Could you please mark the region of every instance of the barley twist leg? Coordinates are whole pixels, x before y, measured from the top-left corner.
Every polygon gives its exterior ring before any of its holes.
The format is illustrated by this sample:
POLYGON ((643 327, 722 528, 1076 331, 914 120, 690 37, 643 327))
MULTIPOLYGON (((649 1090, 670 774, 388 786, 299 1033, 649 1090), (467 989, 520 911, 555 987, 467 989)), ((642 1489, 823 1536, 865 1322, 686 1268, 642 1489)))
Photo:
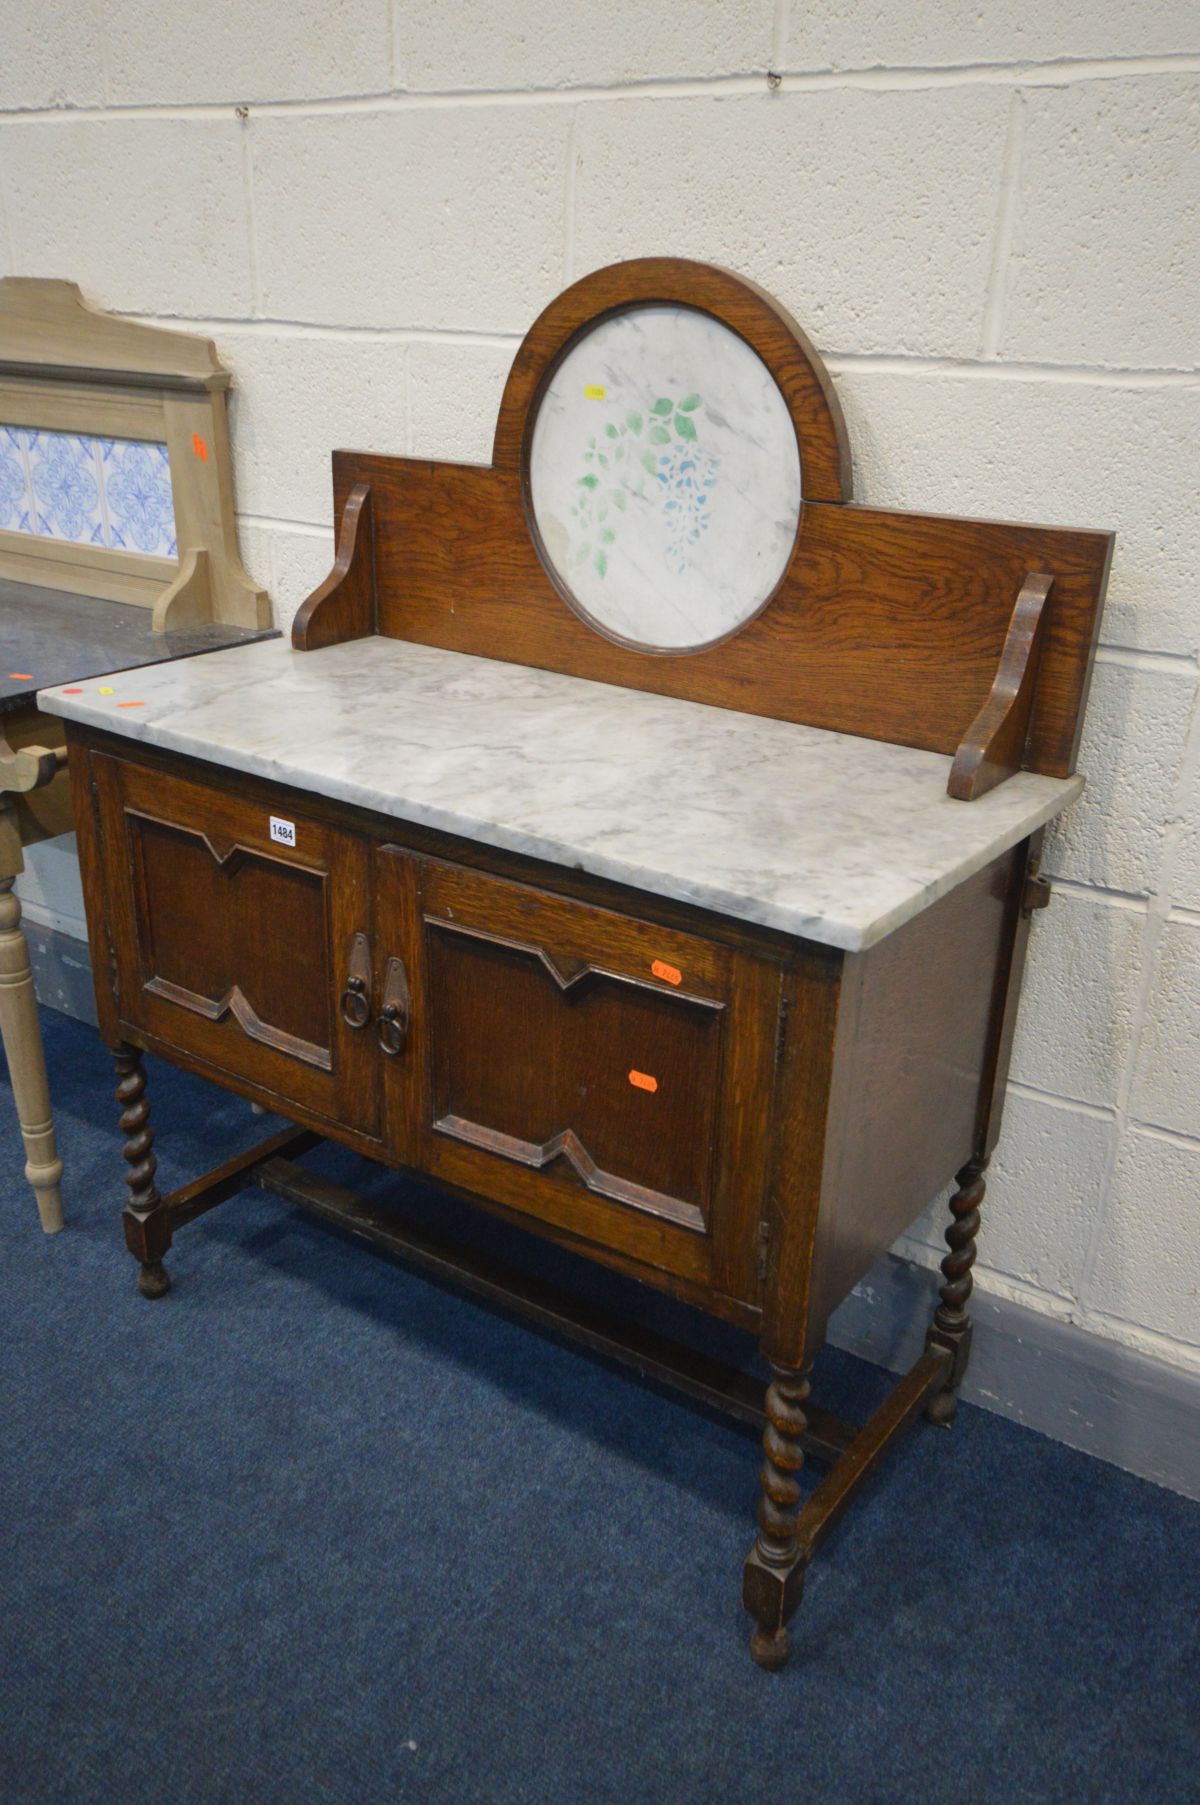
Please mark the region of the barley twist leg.
POLYGON ((114 1056, 118 1078, 116 1097, 122 1108, 120 1126, 125 1138, 123 1155, 130 1167, 127 1177, 129 1196, 122 1216, 127 1245, 139 1261, 138 1289, 145 1298, 160 1298, 169 1290, 170 1282, 162 1260, 171 1242, 170 1227, 155 1180, 157 1162, 153 1152, 154 1133, 149 1124, 149 1104, 145 1097, 146 1081, 140 1049, 124 1042, 116 1047, 114 1056))
POLYGON ((944 1235, 949 1249, 941 1264, 940 1301, 926 1339, 926 1347, 942 1347, 950 1353, 945 1387, 932 1396, 924 1411, 929 1422, 948 1427, 957 1411, 958 1389, 966 1372, 970 1356, 972 1327, 967 1308, 973 1288, 972 1270, 976 1256, 976 1239, 980 1226, 980 1207, 986 1188, 983 1174, 988 1162, 985 1156, 970 1161, 956 1176, 957 1189, 950 1201, 951 1222, 944 1235))

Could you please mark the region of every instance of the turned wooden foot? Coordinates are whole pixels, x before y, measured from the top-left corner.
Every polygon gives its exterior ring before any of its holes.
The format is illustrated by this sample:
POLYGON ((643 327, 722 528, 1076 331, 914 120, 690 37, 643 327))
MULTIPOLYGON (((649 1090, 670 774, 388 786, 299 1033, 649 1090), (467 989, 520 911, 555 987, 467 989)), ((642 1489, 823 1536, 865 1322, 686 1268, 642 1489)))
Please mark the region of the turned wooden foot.
POLYGON ((155 1299, 163 1296, 170 1290, 170 1278, 162 1261, 140 1263, 136 1287, 144 1298, 155 1299))
POLYGON ((807 1552, 799 1543, 798 1510, 802 1495, 799 1476, 804 1464, 802 1438, 808 1427, 804 1406, 809 1394, 809 1366, 797 1371, 773 1364, 765 1401, 767 1423, 763 1437, 763 1462, 760 1471, 759 1532, 743 1571, 743 1603, 757 1623, 750 1642, 751 1656, 761 1667, 776 1672, 786 1664, 791 1649, 786 1625, 802 1598, 807 1552))
POLYGON ((64 1226, 61 1195, 62 1162, 57 1153, 36 997, 27 944, 20 924, 22 908, 13 890, 14 877, 0 876, 0 1028, 26 1160, 25 1177, 33 1189, 43 1231, 55 1234, 64 1226))
POLYGON ((156 1160, 152 1150, 154 1135, 149 1123, 149 1105, 145 1097, 146 1083, 140 1048, 121 1042, 114 1051, 118 1081, 116 1096, 122 1107, 120 1126, 125 1136, 123 1155, 130 1168, 127 1178, 129 1195, 122 1217, 127 1245, 139 1262, 138 1289, 142 1296, 153 1299, 164 1296, 171 1286, 162 1260, 171 1243, 170 1225, 155 1180, 156 1160))
POLYGON ((947 1388, 933 1395, 925 1409, 926 1420, 938 1426, 949 1427, 953 1421, 958 1408, 958 1396, 956 1391, 947 1388))
POLYGON ((790 1637, 786 1628, 781 1627, 773 1631, 757 1629, 752 1633, 750 1640, 751 1655, 757 1664, 769 1671, 780 1671, 786 1664, 790 1655, 790 1637))
POLYGON ((952 1219, 945 1236, 949 1250, 941 1264, 940 1301, 926 1337, 926 1347, 944 1348, 949 1354, 944 1388, 933 1394, 925 1408, 926 1419, 935 1425, 949 1427, 957 1412, 958 1388, 967 1370, 971 1348, 972 1326, 966 1309, 973 1289, 972 1270, 976 1255, 975 1241, 980 1227, 980 1206, 986 1189, 983 1174, 989 1161, 984 1156, 971 1160, 956 1176, 957 1189, 950 1201, 952 1219))

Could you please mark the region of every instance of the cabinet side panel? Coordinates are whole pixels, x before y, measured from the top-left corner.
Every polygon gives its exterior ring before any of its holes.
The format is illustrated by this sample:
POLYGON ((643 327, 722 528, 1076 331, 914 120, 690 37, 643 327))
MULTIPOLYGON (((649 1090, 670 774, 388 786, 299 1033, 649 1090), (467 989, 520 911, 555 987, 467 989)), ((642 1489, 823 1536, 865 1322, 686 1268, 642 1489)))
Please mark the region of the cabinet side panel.
POLYGON ((813 1279, 813 1319, 821 1324, 975 1150, 990 1094, 1011 954, 1014 888, 1022 882, 1026 849, 1022 845, 998 859, 887 939, 846 963, 859 991, 855 1016, 840 1023, 838 1057, 845 1079, 838 1086, 826 1157, 826 1179, 813 1279))

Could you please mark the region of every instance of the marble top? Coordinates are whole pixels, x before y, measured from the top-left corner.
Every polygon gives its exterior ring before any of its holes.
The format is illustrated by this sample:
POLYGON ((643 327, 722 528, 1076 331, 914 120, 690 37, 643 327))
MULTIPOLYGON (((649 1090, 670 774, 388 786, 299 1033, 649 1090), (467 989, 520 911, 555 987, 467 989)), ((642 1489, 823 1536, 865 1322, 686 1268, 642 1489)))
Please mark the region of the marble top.
POLYGON ((119 669, 156 663, 275 635, 276 629, 241 628, 214 621, 166 633, 153 631, 151 608, 5 579, 0 579, 0 715, 33 705, 38 689, 119 669))
POLYGON ((313 652, 294 652, 284 639, 240 646, 196 659, 118 674, 96 682, 40 692, 41 707, 81 723, 518 853, 527 854, 851 951, 874 944, 1064 808, 1082 790, 1082 781, 1020 773, 974 803, 953 802, 944 794, 951 760, 944 756, 395 640, 373 637, 313 652))

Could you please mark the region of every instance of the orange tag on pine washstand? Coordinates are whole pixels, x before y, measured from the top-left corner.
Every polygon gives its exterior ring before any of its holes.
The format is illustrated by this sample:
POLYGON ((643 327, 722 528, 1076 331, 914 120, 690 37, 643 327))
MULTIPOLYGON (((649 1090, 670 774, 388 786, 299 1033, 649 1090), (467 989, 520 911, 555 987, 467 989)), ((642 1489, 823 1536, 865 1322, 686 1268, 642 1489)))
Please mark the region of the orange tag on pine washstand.
POLYGON ((628 1079, 632 1086, 650 1093, 656 1092, 658 1088, 658 1080, 652 1076, 637 1070, 629 1070, 628 1079))

